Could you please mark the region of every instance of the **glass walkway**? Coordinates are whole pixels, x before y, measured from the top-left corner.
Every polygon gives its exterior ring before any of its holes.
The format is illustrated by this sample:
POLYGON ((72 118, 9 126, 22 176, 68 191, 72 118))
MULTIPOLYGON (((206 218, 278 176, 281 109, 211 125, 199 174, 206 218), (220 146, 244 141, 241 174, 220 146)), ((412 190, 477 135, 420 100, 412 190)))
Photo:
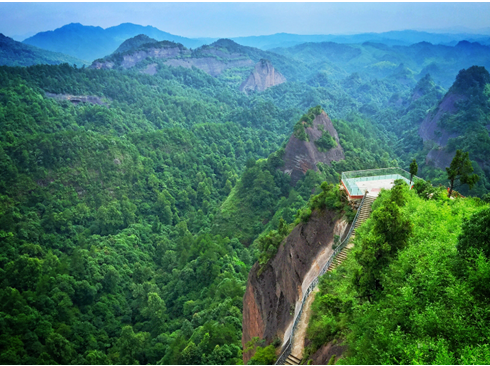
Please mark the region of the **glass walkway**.
MULTIPOLYGON (((351 199, 358 199, 363 197, 365 192, 368 192, 368 194, 377 196, 382 189, 391 189, 396 179, 403 179, 408 184, 410 184, 410 173, 398 167, 393 167, 389 168, 342 172, 342 183, 351 199)), ((423 179, 416 176, 413 176, 412 184, 417 181, 423 179)))

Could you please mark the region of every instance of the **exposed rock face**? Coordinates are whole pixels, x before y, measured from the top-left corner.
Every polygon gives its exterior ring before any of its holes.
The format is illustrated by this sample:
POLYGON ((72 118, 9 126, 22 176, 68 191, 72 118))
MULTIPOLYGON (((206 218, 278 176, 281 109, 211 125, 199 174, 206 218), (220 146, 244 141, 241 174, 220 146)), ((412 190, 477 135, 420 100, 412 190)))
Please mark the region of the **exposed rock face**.
MULTIPOLYGON (((165 59, 185 56, 191 54, 191 50, 184 49, 177 47, 170 47, 168 48, 149 48, 145 50, 141 50, 128 54, 122 56, 122 61, 120 62, 120 66, 125 69, 132 68, 140 62, 150 57, 155 58, 161 58, 165 59)), ((91 66, 91 68, 102 69, 111 69, 116 66, 115 62, 99 60, 94 62, 91 66)))
POLYGON ((204 57, 200 58, 172 59, 165 62, 166 65, 177 67, 180 66, 187 68, 195 67, 200 69, 212 76, 216 77, 224 71, 224 70, 232 68, 252 66, 253 65, 253 61, 249 59, 231 59, 226 62, 224 62, 212 57, 204 57))
POLYGON ((141 70, 141 73, 147 74, 152 76, 156 74, 157 70, 157 64, 155 63, 154 63, 147 65, 147 67, 145 69, 141 70))
POLYGON ((71 102, 72 104, 77 105, 80 103, 87 103, 107 106, 109 105, 100 98, 101 97, 93 96, 78 96, 66 94, 65 94, 44 93, 47 98, 52 98, 58 100, 67 100, 71 102))
POLYGON ((343 352, 347 349, 347 345, 341 345, 342 342, 339 342, 333 345, 333 342, 328 342, 330 343, 325 344, 318 349, 314 354, 309 357, 312 361, 311 365, 327 365, 333 355, 337 356, 334 358, 337 360, 342 356, 343 352))
POLYGON ((443 99, 436 110, 432 113, 426 116, 419 128, 419 133, 425 143, 432 141, 437 145, 429 152, 426 158, 426 163, 431 164, 438 168, 443 169, 449 166, 456 152, 448 152, 444 149, 450 138, 458 137, 461 133, 448 131, 438 126, 439 121, 447 114, 453 114, 458 112, 457 103, 468 99, 466 96, 454 93, 448 93, 443 99))
POLYGON ((251 91, 256 91, 261 92, 265 90, 270 87, 281 84, 286 82, 286 78, 275 69, 270 61, 262 59, 256 64, 255 68, 247 79, 242 83, 240 87, 240 91, 247 93, 251 91))
POLYGON ((308 169, 317 170, 317 163, 322 162, 329 165, 333 161, 339 161, 345 158, 339 139, 338 134, 333 125, 330 119, 324 111, 315 118, 313 122, 313 126, 305 129, 310 141, 303 141, 299 139, 293 134, 290 138, 285 150, 285 154, 283 158, 285 163, 281 170, 291 176, 291 184, 295 185, 300 178, 305 174, 308 169), (334 138, 337 143, 337 146, 325 152, 320 152, 314 142, 323 136, 320 126, 334 138))
MULTIPOLYGON (((243 322, 242 345, 244 346, 254 337, 264 338, 269 345, 277 336, 285 342, 291 333, 294 316, 299 312, 299 305, 304 293, 313 279, 314 279, 333 252, 332 246, 334 235, 343 235, 348 226, 346 222, 337 218, 335 212, 325 211, 320 213, 315 211, 307 223, 298 225, 283 242, 280 246, 276 255, 269 263, 261 275, 256 275, 259 268, 258 262, 253 266, 249 274, 247 287, 243 302, 243 322)), ((251 351, 243 355, 244 364, 252 357, 251 351)))
MULTIPOLYGON (((139 36, 126 41, 140 48, 129 49, 124 53, 120 53, 98 60, 94 61, 90 67, 98 69, 109 69, 118 68, 129 69, 134 67, 143 61, 149 58, 164 59, 166 65, 174 67, 182 67, 189 68, 196 67, 215 77, 219 75, 225 70, 233 68, 247 67, 251 67, 255 64, 248 56, 235 52, 231 52, 211 46, 204 46, 194 51, 187 49, 180 44, 169 42, 155 42, 147 37, 140 37, 143 39, 137 39, 139 36)), ((152 64, 140 72, 152 75, 156 74, 157 68, 155 64, 152 64)), ((127 49, 131 45, 126 45, 127 49)))
POLYGON ((438 127, 438 123, 443 117, 447 113, 453 114, 457 112, 457 108, 456 103, 461 101, 468 100, 465 96, 451 93, 445 96, 434 113, 427 116, 422 123, 419 129, 419 133, 424 141, 431 140, 442 146, 445 146, 450 138, 456 137, 460 134, 452 132, 452 133, 438 127))
POLYGON ((115 63, 111 61, 94 61, 90 67, 90 68, 101 69, 112 69, 115 65, 115 63))

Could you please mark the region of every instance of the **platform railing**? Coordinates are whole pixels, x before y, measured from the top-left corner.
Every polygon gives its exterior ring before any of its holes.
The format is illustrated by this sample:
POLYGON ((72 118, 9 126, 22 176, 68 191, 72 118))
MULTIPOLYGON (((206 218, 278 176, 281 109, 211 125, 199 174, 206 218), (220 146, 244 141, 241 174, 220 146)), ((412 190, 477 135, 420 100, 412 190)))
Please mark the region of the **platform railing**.
MULTIPOLYGON (((350 196, 362 196, 365 192, 358 187, 356 183, 358 182, 393 179, 394 180, 399 179, 403 179, 410 185, 410 173, 399 167, 393 167, 389 168, 383 168, 367 170, 350 171, 342 173, 342 182, 347 189, 350 196)), ((412 178, 412 183, 416 182, 423 179, 414 175, 412 178)))
POLYGON ((312 281, 309 285, 303 296, 302 301, 300 305, 300 309, 294 320, 292 330, 289 338, 284 345, 282 351, 275 364, 276 365, 283 365, 286 360, 290 354, 294 343, 294 333, 301 317, 304 305, 310 294, 314 289, 318 285, 320 277, 326 273, 328 269, 332 264, 335 258, 347 245, 350 238, 355 228, 356 223, 359 215, 364 204, 367 193, 365 193, 363 197, 360 205, 358 209, 355 217, 347 234, 344 238, 339 246, 337 247, 329 258, 326 264, 322 268, 318 275, 312 281))

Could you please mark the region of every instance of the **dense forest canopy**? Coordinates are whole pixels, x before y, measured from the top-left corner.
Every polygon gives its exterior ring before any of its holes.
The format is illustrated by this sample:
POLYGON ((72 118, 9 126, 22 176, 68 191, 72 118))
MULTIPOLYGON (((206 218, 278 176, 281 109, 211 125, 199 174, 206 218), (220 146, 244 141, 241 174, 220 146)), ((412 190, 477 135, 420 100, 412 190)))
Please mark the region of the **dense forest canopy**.
MULTIPOLYGON (((214 78, 198 68, 169 67, 162 60, 148 59, 132 69, 100 70, 63 64, 0 68, 0 364, 235 364, 241 362, 242 300, 250 267, 258 260, 266 264, 290 227, 305 219, 316 208, 314 196, 337 200, 333 186, 321 186, 322 182, 337 184, 341 171, 400 166, 406 169, 415 157, 419 163, 421 176, 446 185, 442 171, 425 162, 429 148, 418 134, 419 124, 447 93, 429 74, 416 74, 400 63, 359 70, 333 74, 337 66, 318 67, 328 57, 320 52, 309 60, 301 59, 305 46, 274 54, 221 40, 212 45, 233 52, 243 52, 252 59, 267 57, 289 80, 262 93, 243 94, 237 90, 250 69, 230 69, 214 78), (304 128, 323 110, 331 117, 346 159, 309 170, 293 188, 288 175, 281 172, 285 144, 293 133, 303 137, 304 128), (155 76, 140 72, 151 63, 157 65, 155 76)), ((468 100, 469 109, 443 122, 452 128, 461 128, 460 120, 468 121, 461 138, 449 145, 469 151, 476 173, 482 177, 475 190, 463 193, 483 196, 490 191, 488 124, 489 78, 485 68, 471 69, 472 78, 458 78, 452 88, 479 97, 468 100)), ((482 210, 477 199, 463 203, 423 203, 421 210, 453 210, 459 226, 466 206, 475 215, 482 210)), ((364 345, 356 343, 349 362, 394 362, 395 358, 372 358, 362 354, 364 345)), ((360 49, 372 56, 377 44, 338 50, 326 45, 347 58, 360 49)), ((328 151, 338 143, 325 133, 316 148, 328 151)), ((404 210, 411 215, 421 200, 412 193, 404 210)), ((465 361, 469 351, 460 346, 451 357, 465 361)), ((471 271, 472 260, 486 266, 483 256, 468 261, 471 278, 486 275, 471 271)), ((451 279, 451 286, 463 292, 460 282, 457 272, 451 279)), ((362 319, 357 327, 368 327, 368 321, 356 312, 351 319, 362 319)), ((359 335, 365 328, 354 328, 353 322, 341 325, 359 335)), ((437 343, 442 353, 451 343, 437 343)), ((389 296, 380 294, 376 301, 389 301, 389 296)), ((362 307, 375 314, 372 303, 362 307)), ((410 256, 410 243, 401 248, 410 256)), ((342 293, 346 301, 356 294, 342 293)), ((192 54, 197 58, 206 46, 192 54)), ((446 262, 455 254, 449 249, 446 262)), ((398 288, 390 282, 384 289, 398 288)), ((334 329, 332 337, 345 328, 334 329)), ((397 277, 386 281, 402 281, 397 277)), ((419 358, 426 363, 434 360, 419 358)))

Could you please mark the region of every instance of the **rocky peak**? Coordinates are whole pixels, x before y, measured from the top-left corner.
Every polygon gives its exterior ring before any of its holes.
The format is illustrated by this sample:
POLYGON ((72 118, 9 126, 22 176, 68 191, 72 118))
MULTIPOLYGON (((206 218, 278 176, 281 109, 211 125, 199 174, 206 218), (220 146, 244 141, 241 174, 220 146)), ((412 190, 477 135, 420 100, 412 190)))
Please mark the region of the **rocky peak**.
POLYGON ((252 91, 256 91, 261 92, 265 90, 270 87, 284 83, 286 81, 285 77, 274 68, 272 64, 269 60, 262 59, 256 64, 254 69, 246 80, 242 83, 240 87, 240 91, 247 93, 252 91))
POLYGON ((153 43, 158 43, 158 41, 143 34, 140 34, 136 36, 128 39, 123 42, 116 50, 113 54, 122 53, 124 53, 135 49, 143 45, 153 43))
POLYGON ((319 106, 314 108, 310 109, 309 113, 303 116, 295 126, 293 135, 290 138, 286 146, 283 158, 284 166, 280 169, 291 176, 291 184, 294 186, 301 177, 310 169, 317 171, 317 164, 321 162, 330 165, 332 161, 339 161, 345 159, 338 135, 328 115, 319 106))
MULTIPOLYGON (((473 110, 485 110, 487 107, 485 103, 487 99, 484 95, 486 86, 490 83, 490 75, 484 67, 473 66, 468 69, 460 71, 454 83, 434 111, 428 114, 421 124, 419 130, 419 134, 422 138, 426 146, 433 145, 426 158, 427 163, 431 162, 435 167, 443 169, 449 165, 455 153, 454 149, 448 149, 447 145, 450 140, 460 137, 464 137, 468 131, 484 128, 488 122, 481 114, 483 118, 478 118, 478 114, 472 113, 473 110)), ((482 161, 476 161, 480 164, 484 164, 482 161)))
POLYGON ((456 81, 450 89, 453 92, 466 93, 470 92, 470 89, 475 88, 479 91, 482 91, 486 84, 490 83, 490 75, 488 71, 484 67, 476 66, 469 67, 471 68, 461 70, 456 77, 456 81))

